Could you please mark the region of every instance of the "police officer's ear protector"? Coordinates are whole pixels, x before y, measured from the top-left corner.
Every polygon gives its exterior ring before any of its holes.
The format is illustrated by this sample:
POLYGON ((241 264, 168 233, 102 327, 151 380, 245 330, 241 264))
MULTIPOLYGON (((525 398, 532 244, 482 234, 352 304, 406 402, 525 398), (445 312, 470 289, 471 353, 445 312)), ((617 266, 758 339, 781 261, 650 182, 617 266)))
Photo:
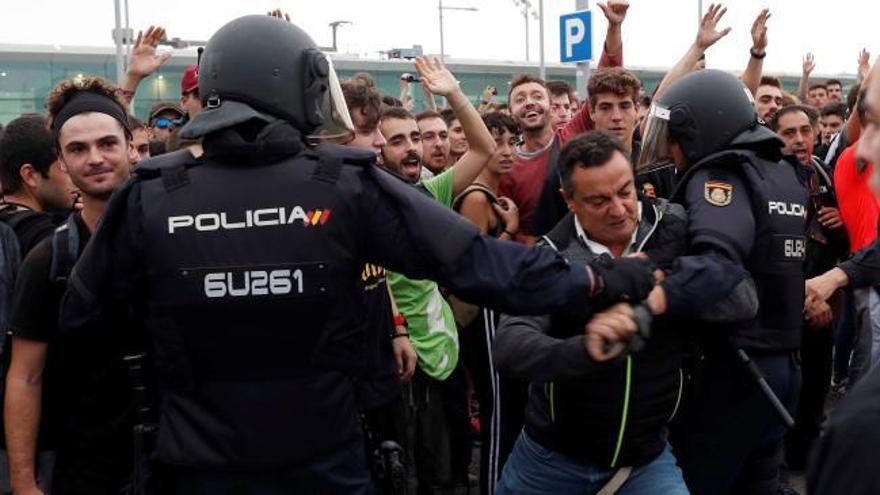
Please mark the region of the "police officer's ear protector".
MULTIPOLYGON (((220 97, 216 90, 212 90, 209 94, 204 104, 204 109, 211 109, 216 108, 220 106, 220 97)), ((197 67, 201 67, 201 62, 202 56, 204 52, 204 47, 198 47, 197 52, 197 67)))
POLYGON ((306 119, 306 124, 312 127, 318 127, 324 123, 324 117, 321 106, 326 95, 329 90, 328 81, 330 67, 325 55, 318 50, 311 48, 303 52, 305 73, 304 77, 304 115, 306 119))
POLYGON ((691 116, 691 112, 686 108, 674 108, 670 110, 669 129, 669 137, 677 143, 678 143, 688 162, 688 166, 694 164, 700 160, 703 156, 702 146, 698 141, 699 132, 697 128, 696 123, 691 116))

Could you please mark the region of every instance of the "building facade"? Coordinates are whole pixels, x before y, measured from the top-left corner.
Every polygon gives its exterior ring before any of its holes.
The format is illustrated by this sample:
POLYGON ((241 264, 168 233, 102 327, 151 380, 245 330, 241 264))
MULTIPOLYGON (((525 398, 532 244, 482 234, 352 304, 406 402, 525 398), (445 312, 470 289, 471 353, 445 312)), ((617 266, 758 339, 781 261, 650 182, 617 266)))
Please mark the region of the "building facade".
MULTIPOLYGON (((68 47, 44 45, 0 45, 0 124, 4 124, 24 113, 44 113, 44 103, 49 90, 62 79, 97 75, 113 81, 116 77, 115 50, 111 47, 68 47)), ((537 74, 539 70, 537 63, 464 60, 451 60, 447 64, 459 80, 464 91, 473 102, 477 103, 484 88, 488 85, 494 85, 498 91, 497 101, 505 101, 509 82, 515 74, 527 72, 537 74)), ((197 56, 194 49, 174 50, 171 58, 157 73, 143 81, 137 91, 133 109, 135 117, 146 119, 150 107, 160 101, 178 101, 180 97, 180 81, 186 66, 196 63, 197 56)), ((367 72, 374 78, 383 94, 400 96, 399 80, 402 73, 416 73, 413 64, 407 60, 385 60, 365 59, 333 54, 334 64, 341 79, 347 78, 358 72, 367 72)), ((575 69, 572 65, 547 64, 547 78, 575 83, 575 69)), ((632 69, 641 79, 647 91, 652 91, 665 71, 652 69, 632 69)), ((424 96, 418 84, 411 84, 411 93, 416 101, 416 110, 424 109, 424 96)), ((797 78, 784 76, 783 80, 789 91, 797 87, 797 78)))

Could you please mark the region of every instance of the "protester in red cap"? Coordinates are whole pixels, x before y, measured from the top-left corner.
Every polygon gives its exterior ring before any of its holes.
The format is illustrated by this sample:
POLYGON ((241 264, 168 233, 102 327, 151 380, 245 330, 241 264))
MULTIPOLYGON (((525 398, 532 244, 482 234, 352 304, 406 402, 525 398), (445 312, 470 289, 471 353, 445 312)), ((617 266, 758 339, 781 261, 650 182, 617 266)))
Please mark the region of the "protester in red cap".
POLYGON ((196 114, 200 112, 202 108, 198 88, 198 65, 191 65, 185 70, 181 83, 181 106, 186 112, 189 119, 192 119, 196 114))

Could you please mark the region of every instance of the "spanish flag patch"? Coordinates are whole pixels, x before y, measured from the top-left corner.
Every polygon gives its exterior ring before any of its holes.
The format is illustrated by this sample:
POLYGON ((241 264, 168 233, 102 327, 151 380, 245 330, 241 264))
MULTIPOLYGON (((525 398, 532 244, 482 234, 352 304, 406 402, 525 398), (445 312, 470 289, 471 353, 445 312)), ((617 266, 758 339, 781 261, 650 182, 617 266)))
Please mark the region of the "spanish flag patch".
POLYGON ((733 185, 728 183, 717 181, 708 181, 705 183, 704 196, 707 202, 714 206, 723 207, 728 205, 732 202, 733 192, 733 185))

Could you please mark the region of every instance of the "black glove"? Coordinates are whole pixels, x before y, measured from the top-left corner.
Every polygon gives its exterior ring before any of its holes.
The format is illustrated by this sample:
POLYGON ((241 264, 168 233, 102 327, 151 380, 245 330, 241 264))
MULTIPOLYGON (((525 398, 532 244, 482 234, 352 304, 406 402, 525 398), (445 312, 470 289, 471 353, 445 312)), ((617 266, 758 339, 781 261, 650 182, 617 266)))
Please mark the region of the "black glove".
POLYGON ((606 254, 594 259, 589 265, 596 277, 597 289, 594 289, 594 297, 610 303, 625 301, 638 302, 645 300, 655 284, 653 273, 654 267, 653 263, 645 259, 632 257, 613 260, 606 254))

